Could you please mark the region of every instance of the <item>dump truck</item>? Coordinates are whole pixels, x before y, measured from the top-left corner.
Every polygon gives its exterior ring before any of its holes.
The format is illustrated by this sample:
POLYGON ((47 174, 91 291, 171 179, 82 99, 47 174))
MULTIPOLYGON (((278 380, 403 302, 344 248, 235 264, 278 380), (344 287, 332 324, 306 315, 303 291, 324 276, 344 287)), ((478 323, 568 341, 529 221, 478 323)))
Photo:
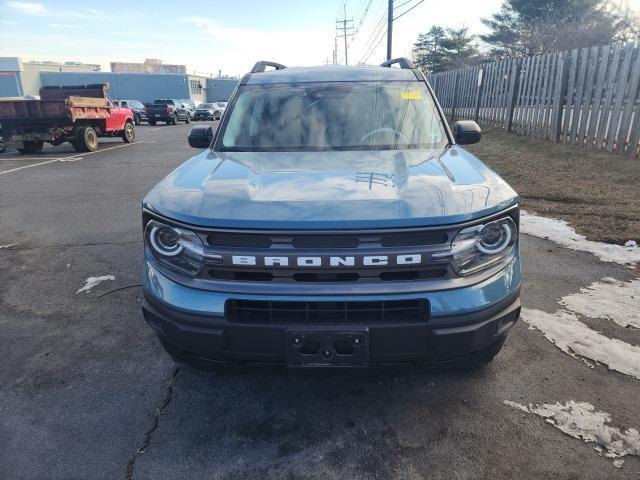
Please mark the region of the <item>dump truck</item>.
POLYGON ((0 119, 5 143, 16 147, 21 154, 42 152, 44 142, 56 146, 69 141, 77 152, 95 151, 98 146, 98 137, 121 137, 125 143, 133 142, 135 138, 134 115, 130 109, 116 106, 107 95, 108 84, 93 84, 78 86, 45 86, 40 89, 40 99, 12 98, 0 99, 0 119))

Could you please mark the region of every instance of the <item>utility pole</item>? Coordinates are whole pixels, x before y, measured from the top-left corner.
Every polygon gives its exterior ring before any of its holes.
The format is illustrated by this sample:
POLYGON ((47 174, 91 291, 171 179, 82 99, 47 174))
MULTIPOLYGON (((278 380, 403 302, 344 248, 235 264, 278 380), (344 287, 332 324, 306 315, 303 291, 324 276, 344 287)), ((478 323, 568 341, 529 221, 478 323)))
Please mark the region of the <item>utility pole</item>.
POLYGON ((393 19, 394 11, 394 0, 388 0, 388 7, 387 30, 387 52, 386 57, 387 61, 392 59, 392 45, 393 25, 394 17, 393 19))
POLYGON ((338 62, 338 52, 337 54, 338 49, 337 44, 337 37, 338 36, 334 37, 334 42, 333 59, 333 63, 335 66, 338 62))
MULTIPOLYGON (((344 15, 343 20, 336 20, 337 25, 342 24, 341 28, 337 26, 337 30, 342 30, 342 35, 336 35, 337 38, 344 38, 344 47, 345 61, 345 65, 348 65, 348 37, 353 36, 353 19, 347 19, 346 14, 346 0, 343 1, 344 15), (351 25, 347 24, 351 23, 351 25)), ((336 48, 337 51, 337 45, 336 48)))

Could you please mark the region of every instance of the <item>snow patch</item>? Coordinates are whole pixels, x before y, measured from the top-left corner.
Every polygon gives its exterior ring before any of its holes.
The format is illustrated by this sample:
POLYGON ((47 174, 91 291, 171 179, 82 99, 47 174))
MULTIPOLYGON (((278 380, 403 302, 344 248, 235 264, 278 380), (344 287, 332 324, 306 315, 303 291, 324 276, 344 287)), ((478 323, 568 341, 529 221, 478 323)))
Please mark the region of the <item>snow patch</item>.
POLYGON ((640 379, 640 347, 629 344, 616 339, 611 339, 590 328, 586 324, 582 323, 574 313, 563 310, 559 310, 552 314, 537 310, 527 308, 523 308, 521 312, 521 318, 532 327, 542 332, 546 338, 562 351, 574 357, 582 360, 590 366, 589 359, 606 366, 610 369, 640 379))
POLYGON ((106 276, 94 277, 90 277, 85 280, 85 284, 75 293, 77 294, 83 292, 89 293, 92 288, 103 282, 108 280, 115 281, 115 276, 111 275, 104 275, 106 276))
POLYGON ((606 262, 612 262, 620 264, 634 264, 640 261, 640 249, 634 246, 627 247, 619 245, 587 240, 585 236, 579 234, 563 220, 544 217, 529 213, 523 210, 520 219, 520 228, 522 233, 542 238, 548 239, 565 247, 570 249, 589 252, 606 262))
POLYGON ((572 311, 591 318, 600 318, 610 320, 623 327, 631 327, 640 328, 640 279, 635 279, 629 282, 624 282, 611 278, 604 278, 600 281, 597 281, 586 287, 580 288, 580 292, 562 298, 559 303, 572 311))
MULTIPOLYGON (((623 432, 619 428, 610 426, 611 415, 605 412, 597 411, 591 403, 570 401, 565 404, 522 405, 505 399, 504 404, 528 413, 536 414, 563 432, 575 438, 579 438, 588 443, 595 443, 594 449, 609 458, 617 458, 629 455, 640 456, 640 432, 635 428, 628 428, 623 432)), ((623 463, 614 464, 615 468, 620 468, 623 463)))
POLYGON ((7 249, 16 245, 17 245, 17 243, 13 243, 13 244, 0 245, 0 249, 7 249))

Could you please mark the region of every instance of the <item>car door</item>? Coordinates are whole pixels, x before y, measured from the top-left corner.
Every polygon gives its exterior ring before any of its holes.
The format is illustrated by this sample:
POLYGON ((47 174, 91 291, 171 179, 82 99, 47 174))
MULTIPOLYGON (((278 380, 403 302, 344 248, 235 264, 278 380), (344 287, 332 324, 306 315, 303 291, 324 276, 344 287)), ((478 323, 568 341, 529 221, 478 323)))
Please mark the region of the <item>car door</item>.
POLYGON ((106 131, 115 131, 122 130, 127 117, 130 110, 116 105, 115 103, 108 99, 108 103, 110 107, 110 117, 106 119, 106 131))
POLYGON ((174 105, 175 105, 180 119, 185 119, 187 114, 187 110, 184 107, 180 101, 174 100, 174 105))

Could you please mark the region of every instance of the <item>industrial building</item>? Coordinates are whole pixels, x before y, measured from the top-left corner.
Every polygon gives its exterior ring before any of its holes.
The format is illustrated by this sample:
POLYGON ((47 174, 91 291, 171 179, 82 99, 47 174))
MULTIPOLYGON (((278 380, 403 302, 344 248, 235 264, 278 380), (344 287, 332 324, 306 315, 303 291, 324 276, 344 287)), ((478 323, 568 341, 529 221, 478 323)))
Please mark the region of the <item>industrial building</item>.
POLYGON ((110 83, 109 94, 112 99, 135 99, 145 102, 150 102, 157 98, 191 99, 198 102, 227 100, 238 82, 238 79, 221 78, 174 73, 126 73, 94 71, 88 66, 81 67, 76 65, 39 63, 35 64, 21 61, 19 57, 0 57, 0 97, 38 95, 41 86, 56 85, 81 85, 99 83, 110 83), (35 65, 42 67, 36 69, 35 65))
POLYGON ((163 64, 160 59, 145 59, 144 63, 118 62, 111 62, 110 65, 111 72, 120 73, 171 73, 186 74, 186 65, 168 64, 163 64))

